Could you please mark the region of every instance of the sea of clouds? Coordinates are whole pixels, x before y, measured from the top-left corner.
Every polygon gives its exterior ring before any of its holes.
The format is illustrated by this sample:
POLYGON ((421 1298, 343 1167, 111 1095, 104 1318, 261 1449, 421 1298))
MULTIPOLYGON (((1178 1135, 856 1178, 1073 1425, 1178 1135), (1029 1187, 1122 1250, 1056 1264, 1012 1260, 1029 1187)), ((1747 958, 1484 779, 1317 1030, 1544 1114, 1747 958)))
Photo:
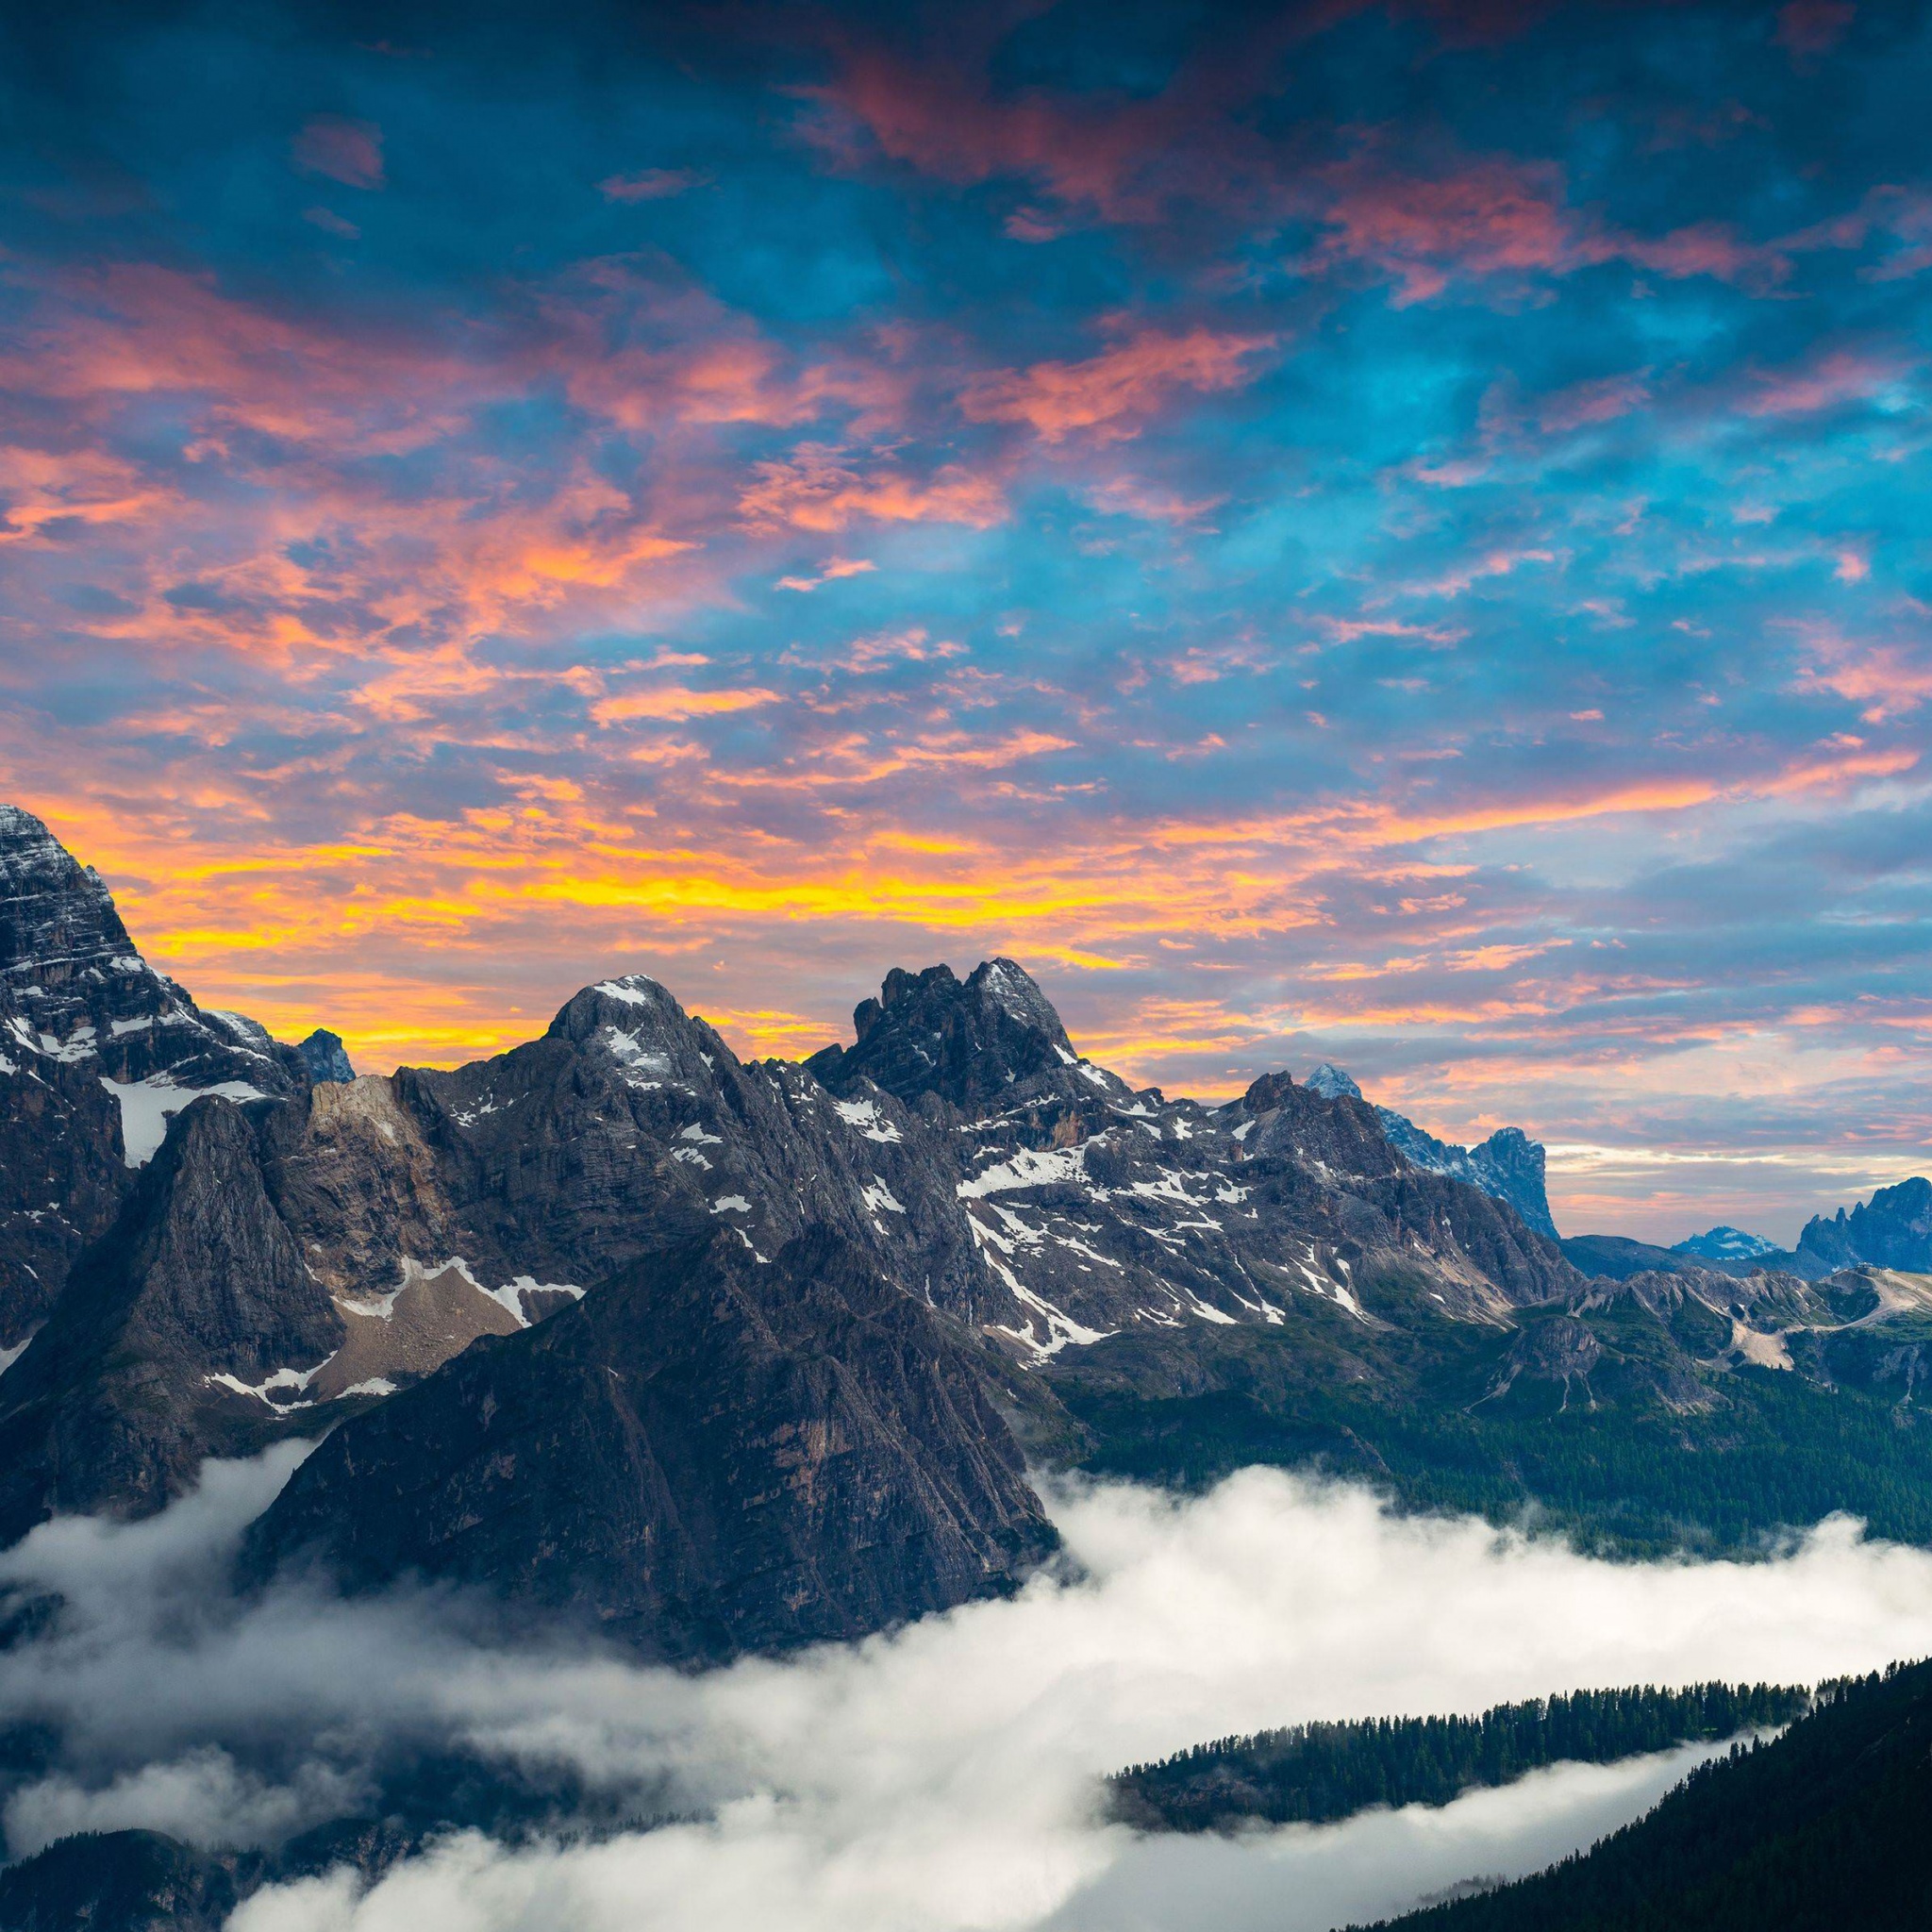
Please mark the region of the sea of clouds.
POLYGON ((1099 1821, 1095 1782, 1108 1772, 1215 1736, 1311 1719, 1458 1711, 1570 1688, 1716 1678, 1807 1682, 1932 1652, 1932 1553, 1869 1542, 1837 1519, 1764 1562, 1607 1563, 1467 1520, 1399 1519, 1364 1491, 1253 1469, 1191 1500, 1123 1485, 1058 1484, 1047 1492, 1072 1560, 1010 1600, 975 1605, 867 1642, 685 1676, 573 1645, 504 1644, 459 1597, 424 1591, 344 1604, 308 1583, 238 1601, 225 1580, 239 1533, 286 1479, 302 1452, 287 1445, 252 1463, 209 1464, 198 1491, 145 1524, 57 1520, 0 1558, 0 1587, 58 1591, 66 1607, 44 1633, 0 1655, 0 1724, 43 1723, 64 1740, 56 1768, 13 1790, 3 1822, 16 1857, 74 1830, 148 1825, 210 1847, 268 1845, 365 1801, 379 1765, 452 1745, 538 1771, 568 1766, 591 1792, 686 1822, 609 1839, 509 1846, 458 1834, 370 1887, 347 1872, 261 1891, 237 1913, 233 1932, 972 1932, 986 1928, 1310 1932, 1391 1912, 1473 1877, 1533 1871, 1640 1814, 1697 1759, 1695 1749, 1606 1767, 1564 1766, 1452 1804, 1229 1840, 1137 1836, 1099 1821))

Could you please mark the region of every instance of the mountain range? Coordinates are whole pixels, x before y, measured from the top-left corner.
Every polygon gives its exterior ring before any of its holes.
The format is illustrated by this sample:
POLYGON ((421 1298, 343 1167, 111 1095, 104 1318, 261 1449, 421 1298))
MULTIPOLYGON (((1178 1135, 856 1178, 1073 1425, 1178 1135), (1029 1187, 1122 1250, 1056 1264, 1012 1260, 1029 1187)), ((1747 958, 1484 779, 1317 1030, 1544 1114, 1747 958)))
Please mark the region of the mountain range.
POLYGON ((1770 1240, 1723 1224, 1667 1249, 1617 1236, 1585 1235, 1563 1240, 1565 1255, 1585 1271, 1619 1278, 1641 1272, 1695 1272, 1712 1269, 1742 1275, 1770 1271, 1818 1282, 1846 1270, 1874 1268, 1918 1274, 1932 1271, 1932 1181, 1916 1176, 1875 1191, 1868 1202, 1809 1219, 1793 1249, 1781 1250, 1770 1240))
POLYGON ((333 1033, 285 1047, 245 1017, 206 1011, 140 956, 104 887, 27 812, 0 813, 0 1133, 8 1209, 0 1226, 0 1331, 18 1357, 0 1377, 0 1539, 65 1509, 143 1515, 184 1491, 202 1459, 301 1433, 328 1439, 249 1540, 251 1574, 324 1558, 354 1586, 413 1571, 483 1583, 533 1614, 564 1603, 648 1653, 692 1662, 874 1626, 1016 1582, 1053 1541, 1020 1469, 1028 1457, 1192 1483, 1246 1460, 1318 1463, 1368 1477, 1413 1502, 1512 1511, 1532 1501, 1589 1533, 1641 1541, 1677 1521, 1683 1448, 1712 1492, 1692 1526, 1719 1541, 1843 1504, 1916 1535, 1920 1341, 1932 1330, 1932 1188, 1917 1180, 1805 1233, 1809 1263, 1643 1249, 1638 1266, 1578 1267, 1591 1241, 1552 1239, 1540 1149, 1515 1128, 1462 1150, 1365 1101, 1339 1069, 1265 1074, 1224 1105, 1170 1098, 1083 1058, 1039 985, 1013 960, 892 973, 854 1012, 854 1037, 799 1062, 741 1062, 716 1030, 643 974, 602 978, 567 1000, 542 1038, 458 1069, 357 1077, 333 1033), (1886 1443, 1833 1476, 1824 1447, 1850 1432, 1886 1443), (586 1458, 612 1473, 592 1495, 569 1479, 586 1458), (582 1560, 537 1573, 535 1543, 582 1560))
MULTIPOLYGON (((1021 1585, 1058 1547, 1028 1465, 1197 1486, 1254 1461, 1321 1469, 1370 1481, 1402 1505, 1534 1517, 1602 1548, 1734 1550, 1842 1507, 1885 1534, 1932 1544, 1932 1447, 1920 1404, 1932 1343, 1932 1186, 1916 1179, 1807 1230, 1794 1256, 1745 1254, 1727 1229, 1673 1250, 1553 1233, 1538 1146, 1513 1127, 1460 1149, 1367 1102, 1339 1069, 1262 1074, 1236 1100, 1208 1105, 1135 1084, 1082 1056, 1040 986, 1012 959, 889 973, 843 1041, 801 1062, 745 1060, 648 976, 616 972, 567 999, 542 1037, 464 1067, 358 1076, 333 1032, 285 1046, 243 1016, 208 1011, 141 957, 104 886, 25 811, 0 814, 0 1542, 64 1511, 141 1518, 186 1492, 203 1460, 304 1435, 321 1441, 245 1536, 234 1582, 247 1591, 296 1574, 354 1593, 413 1576, 464 1589, 509 1624, 579 1625, 643 1658, 689 1668, 865 1634, 1021 1585)), ((343 1820, 327 1855, 371 1859, 548 1797, 458 1780, 459 1797, 411 1789, 408 1828, 343 1820)), ((259 1878, 136 1833, 113 1852, 132 1896, 225 1899, 259 1878)), ((92 1857, 55 1849, 34 1881, 85 1893, 92 1857)), ((13 1602, 0 1622, 28 1629, 43 1609, 13 1602)))

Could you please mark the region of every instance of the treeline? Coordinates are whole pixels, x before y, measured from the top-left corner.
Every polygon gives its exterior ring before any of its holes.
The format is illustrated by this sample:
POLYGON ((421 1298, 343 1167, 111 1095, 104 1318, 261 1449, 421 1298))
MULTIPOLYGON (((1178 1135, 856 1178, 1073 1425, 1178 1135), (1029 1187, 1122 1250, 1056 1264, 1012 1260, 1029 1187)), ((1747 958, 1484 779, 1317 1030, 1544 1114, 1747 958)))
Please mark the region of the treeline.
POLYGON ((1141 1830, 1224 1831, 1252 1824, 1339 1821, 1371 1806, 1444 1805, 1471 1788, 1501 1786, 1536 1768, 1564 1761, 1605 1763, 1696 1740, 1712 1741, 1790 1723, 1807 1707, 1809 1692, 1796 1688, 1710 1684, 1677 1690, 1645 1687, 1582 1691, 1493 1707, 1475 1717, 1434 1717, 1312 1724, 1205 1743, 1160 1762, 1135 1766, 1108 1780, 1110 1815, 1141 1830))
POLYGON ((1699 1769, 1643 1819, 1543 1874, 1486 1894, 1423 1910, 1393 1923, 1404 1932, 1925 1932, 1932 1915, 1932 1662, 1821 1688, 1812 1711, 1774 1740, 1742 1747, 1699 1769))

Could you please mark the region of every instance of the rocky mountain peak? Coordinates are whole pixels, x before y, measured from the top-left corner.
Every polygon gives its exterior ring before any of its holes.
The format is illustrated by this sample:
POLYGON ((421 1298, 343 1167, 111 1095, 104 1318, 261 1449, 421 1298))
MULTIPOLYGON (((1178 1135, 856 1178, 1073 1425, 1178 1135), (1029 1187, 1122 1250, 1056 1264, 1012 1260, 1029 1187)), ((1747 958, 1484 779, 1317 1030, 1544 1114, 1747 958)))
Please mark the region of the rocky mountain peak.
POLYGON ((303 1079, 291 1050, 278 1047, 259 1025, 239 1015, 204 1013, 179 986, 151 966, 135 947, 104 883, 92 868, 79 865, 39 819, 16 806, 0 807, 0 1053, 25 1052, 43 1063, 84 1064, 113 1084, 205 1091, 238 1083, 262 1094, 296 1091, 303 1079))
POLYGON ((1079 1063, 1058 1014, 1036 982, 1016 961, 999 956, 980 963, 963 982, 943 963, 914 974, 896 967, 886 975, 878 997, 862 1001, 854 1011, 855 1045, 827 1047, 806 1063, 821 1081, 840 1091, 863 1077, 907 1103, 930 1092, 962 1108, 977 1108, 1034 1075, 1079 1063))
POLYGON ((347 1084, 353 1082, 357 1076, 340 1034, 318 1027, 299 1043, 298 1047, 312 1084, 347 1084))
POLYGON ((13 1040, 36 1051, 81 1057, 95 1051, 97 1034, 112 1035, 102 1022, 159 1014, 169 1008, 174 989, 141 959, 98 874, 77 862, 37 817, 14 806, 0 806, 0 997, 6 998, 13 1040))
POLYGON ((949 965, 941 962, 915 974, 899 966, 890 969, 884 978, 879 997, 863 999, 855 1009, 854 1018, 858 1040, 862 1041, 887 1013, 929 988, 944 989, 948 992, 956 992, 960 983, 949 965))
POLYGON ((671 1087, 695 1091, 711 1087, 713 1071, 721 1060, 735 1065, 735 1057, 711 1026, 685 1010, 669 990, 645 974, 633 974, 601 981, 581 990, 558 1012, 545 1036, 614 1059, 627 1086, 643 1091, 671 1087))
POLYGON ((1359 1086, 1347 1073, 1329 1062, 1323 1062, 1310 1071, 1304 1084, 1325 1099, 1347 1097, 1358 1100, 1364 1098, 1359 1086))
POLYGON ((183 990, 140 956, 100 875, 70 855, 38 817, 15 806, 0 805, 0 1347, 14 1347, 49 1311, 77 1253, 110 1224, 132 1175, 161 1146, 169 1121, 203 1092, 239 1100, 298 1093, 308 1081, 300 1058, 242 1015, 204 1013, 183 990))
MULTIPOLYGON (((1250 1086, 1242 1097, 1242 1105, 1248 1113, 1257 1117, 1274 1110, 1283 1105, 1295 1084, 1286 1072, 1273 1072, 1258 1076, 1250 1086)), ((1310 1082, 1309 1091, 1322 1091, 1310 1082)))

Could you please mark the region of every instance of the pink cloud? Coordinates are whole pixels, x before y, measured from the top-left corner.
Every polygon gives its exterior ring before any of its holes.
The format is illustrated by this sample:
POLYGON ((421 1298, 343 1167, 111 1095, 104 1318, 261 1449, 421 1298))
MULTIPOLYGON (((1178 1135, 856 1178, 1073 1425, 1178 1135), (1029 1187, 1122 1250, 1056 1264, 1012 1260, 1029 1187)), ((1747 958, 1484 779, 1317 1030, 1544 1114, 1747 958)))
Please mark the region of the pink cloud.
POLYGON ((862 458, 823 445, 804 444, 787 458, 754 464, 754 480, 741 491, 738 505, 746 523, 754 528, 792 527, 832 535, 858 522, 902 523, 952 523, 983 529, 1003 521, 1008 513, 1004 491, 996 480, 956 464, 945 465, 922 482, 885 460, 865 464, 862 458))
POLYGON ((1204 393, 1235 389, 1253 379, 1252 358, 1274 344, 1275 336, 1224 333, 1199 326, 1179 335, 1146 329, 1094 357, 1078 361, 1043 361, 1021 370, 992 373, 972 379, 961 393, 960 409, 969 421, 1024 423, 1048 442, 1057 442, 1079 431, 1104 441, 1131 437, 1179 389, 1204 393))
POLYGON ((1562 174, 1553 163, 1486 159, 1428 178, 1386 172, 1374 158, 1364 157, 1335 174, 1336 195, 1326 216, 1331 231, 1322 255, 1373 263, 1401 280, 1400 305, 1440 294, 1453 274, 1486 275, 1507 272, 1569 271, 1583 259, 1576 225, 1562 204, 1562 174))
POLYGON ((1626 235, 1602 237, 1591 245, 1605 256, 1614 255, 1674 280, 1704 275, 1739 286, 1769 286, 1787 277, 1790 264, 1775 251, 1741 240, 1729 225, 1706 222, 1685 226, 1652 239, 1626 235))
POLYGON ((291 142, 291 159, 298 172, 328 177, 350 187, 373 190, 384 187, 383 135, 376 125, 329 115, 311 117, 291 142))
POLYGON ((701 184, 705 177, 691 170, 647 169, 629 175, 613 175, 598 182, 598 191, 608 200, 630 203, 675 197, 701 184))
POLYGON ((1219 494, 1190 498, 1158 483, 1129 475, 1117 475, 1086 486, 1082 493, 1095 509, 1107 514, 1131 515, 1143 521, 1181 525, 1194 523, 1222 505, 1226 499, 1219 494))
POLYGON ((1847 0, 1790 0, 1778 11, 1775 41, 1795 56, 1817 57, 1832 51, 1856 18, 1856 7, 1847 0))
MULTIPOLYGON (((983 77, 960 72, 918 68, 872 47, 849 52, 839 80, 810 96, 834 119, 808 131, 834 145, 862 131, 884 156, 961 186, 1010 175, 1033 177, 1060 201, 1097 209, 1110 218, 1146 218, 1151 211, 1131 192, 1130 183, 1153 144, 1151 123, 1159 116, 1158 105, 1105 102, 1082 110, 1063 107, 1035 93, 1005 100, 992 95, 983 77)), ((1035 208, 1021 218, 1026 239, 1040 239, 1054 226, 1050 218, 1035 208)))
POLYGON ((887 631, 858 639, 834 661, 836 667, 862 675, 903 662, 936 662, 966 655, 966 646, 953 640, 932 639, 924 626, 916 625, 894 631, 887 631))
POLYGON ((1742 403, 1746 413, 1757 416, 1810 414, 1849 402, 1870 399, 1899 378, 1904 372, 1895 360, 1865 353, 1837 349, 1803 364, 1778 371, 1751 373, 1758 390, 1742 403))
POLYGON ((318 206, 305 209, 303 219, 314 225, 343 240, 360 239, 361 231, 358 225, 325 207, 318 206))
POLYGON ((1397 307, 1433 299, 1456 280, 1560 276, 1618 260, 1675 279, 1706 275, 1744 286, 1773 286, 1789 273, 1789 263, 1776 250, 1750 243, 1721 224, 1696 224, 1648 238, 1607 227, 1594 212, 1568 205, 1563 171, 1554 162, 1483 156, 1419 173, 1392 165, 1374 141, 1325 176, 1326 200, 1315 211, 1329 232, 1302 266, 1320 271, 1342 260, 1369 264, 1398 281, 1397 307))
POLYGON ((1889 642, 1874 643, 1814 627, 1808 640, 1817 658, 1799 669, 1795 688, 1808 693, 1830 693, 1860 707, 1860 721, 1873 726, 1913 712, 1932 697, 1932 667, 1922 651, 1889 642))
POLYGON ((816 576, 807 577, 789 575, 778 579, 778 588, 799 592, 810 592, 825 583, 874 572, 877 567, 870 559, 848 559, 836 557, 827 560, 816 576))
POLYGON ((1617 419, 1647 405, 1652 395, 1643 373, 1630 373, 1575 384, 1543 397, 1538 408, 1538 422, 1545 433, 1562 433, 1617 419))
MULTIPOLYGON (((1230 13, 1158 94, 1000 89, 991 78, 992 55, 1010 25, 999 9, 958 10, 944 57, 928 62, 904 59, 874 44, 830 36, 838 72, 827 86, 801 91, 812 107, 801 129, 846 167, 861 167, 882 157, 958 186, 1008 180, 1027 184, 1029 197, 1006 219, 1007 233, 1025 243, 1051 240, 1082 221, 1147 224, 1167 219, 1178 200, 1227 213, 1279 208, 1285 188, 1279 154, 1241 110, 1266 90, 1285 50, 1371 7, 1372 0, 1320 0, 1314 6, 1259 9, 1247 21, 1230 13)), ((1439 20, 1471 12, 1467 0, 1422 0, 1424 9, 1439 20)), ((1518 11, 1512 0, 1484 0, 1486 15, 1518 11)))

